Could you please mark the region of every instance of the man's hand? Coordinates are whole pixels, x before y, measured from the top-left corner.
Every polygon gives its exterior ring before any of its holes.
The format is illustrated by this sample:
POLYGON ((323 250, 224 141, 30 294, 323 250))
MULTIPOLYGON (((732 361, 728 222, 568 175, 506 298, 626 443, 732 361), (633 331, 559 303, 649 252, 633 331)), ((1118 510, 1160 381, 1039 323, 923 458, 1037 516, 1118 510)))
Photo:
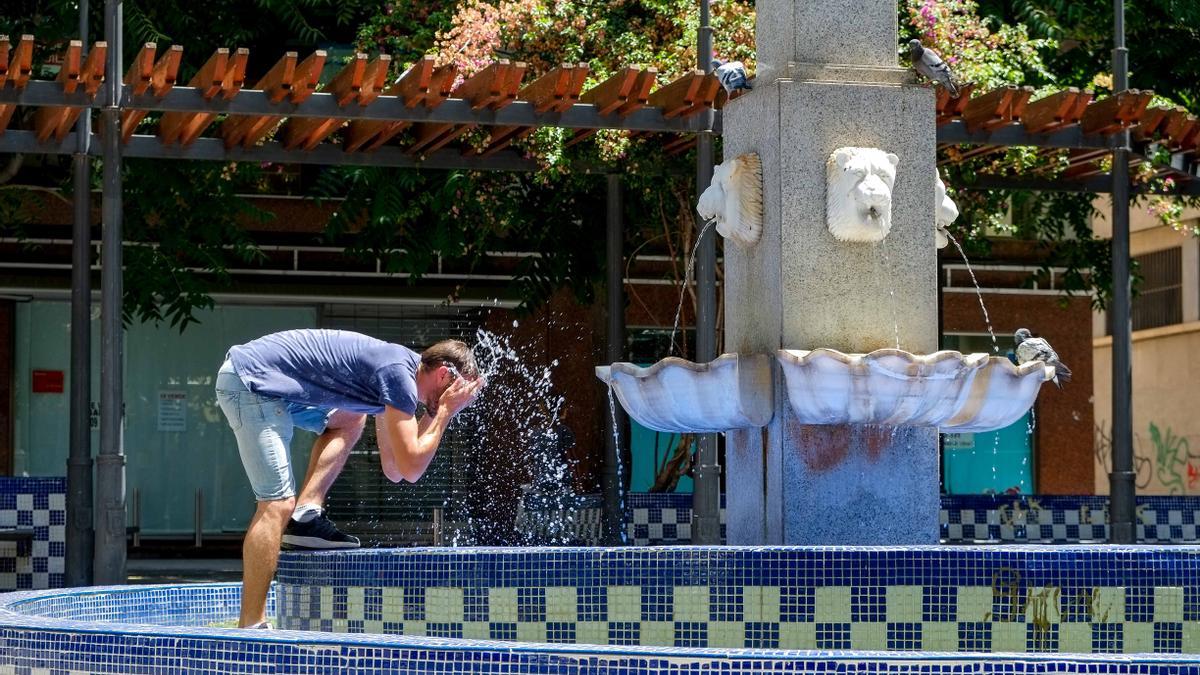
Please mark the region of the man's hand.
POLYGON ((481 376, 472 381, 464 378, 458 378, 443 392, 439 399, 439 408, 444 407, 448 413, 452 417, 471 404, 486 385, 486 379, 481 376))

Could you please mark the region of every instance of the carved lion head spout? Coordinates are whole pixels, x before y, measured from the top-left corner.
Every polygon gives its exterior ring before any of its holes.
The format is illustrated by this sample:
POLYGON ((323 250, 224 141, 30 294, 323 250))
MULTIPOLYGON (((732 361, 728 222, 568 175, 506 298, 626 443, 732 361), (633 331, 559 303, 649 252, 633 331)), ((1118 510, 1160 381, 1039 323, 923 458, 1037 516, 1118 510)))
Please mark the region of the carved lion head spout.
POLYGON ((934 174, 936 178, 935 189, 936 212, 935 223, 935 229, 936 244, 938 249, 944 248, 949 243, 947 227, 955 221, 959 215, 959 211, 955 203, 948 195, 945 185, 939 175, 934 174))
POLYGON ((761 162, 758 154, 750 153, 735 157, 715 166, 711 184, 701 195, 697 205, 697 212, 705 222, 716 220, 716 229, 724 237, 743 247, 750 247, 758 241, 762 232, 763 207, 761 162))
POLYGON ((891 199, 898 161, 897 155, 874 148, 842 147, 832 152, 827 163, 827 225, 836 240, 850 242, 878 242, 888 235, 891 225, 891 199))

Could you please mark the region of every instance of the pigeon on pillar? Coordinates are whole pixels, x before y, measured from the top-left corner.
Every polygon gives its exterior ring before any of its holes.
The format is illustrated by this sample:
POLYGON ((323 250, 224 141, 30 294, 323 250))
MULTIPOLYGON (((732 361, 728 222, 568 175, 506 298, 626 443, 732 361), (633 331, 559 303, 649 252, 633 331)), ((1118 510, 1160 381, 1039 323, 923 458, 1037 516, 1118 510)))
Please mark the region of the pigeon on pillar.
POLYGON ((1056 373, 1052 380, 1061 390, 1062 383, 1071 382, 1071 370, 1061 362, 1057 353, 1045 339, 1034 337, 1028 329, 1022 328, 1015 331, 1014 338, 1016 346, 1016 355, 1018 364, 1023 364, 1035 361, 1039 361, 1054 368, 1056 373))
POLYGON ((714 58, 711 62, 714 74, 730 96, 737 90, 743 89, 748 90, 752 89, 744 64, 739 61, 724 62, 714 58))
POLYGON ((913 68, 924 77, 945 87, 953 98, 959 98, 960 91, 955 78, 949 67, 936 52, 923 46, 919 40, 913 38, 909 43, 909 51, 913 68))

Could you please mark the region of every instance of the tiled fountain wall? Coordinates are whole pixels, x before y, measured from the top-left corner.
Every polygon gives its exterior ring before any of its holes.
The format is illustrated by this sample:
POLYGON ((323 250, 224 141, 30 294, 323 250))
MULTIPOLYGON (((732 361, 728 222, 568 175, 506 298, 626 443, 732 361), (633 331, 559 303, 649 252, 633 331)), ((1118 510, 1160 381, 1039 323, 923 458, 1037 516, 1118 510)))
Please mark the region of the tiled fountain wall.
MULTIPOLYGON (((945 543, 958 544, 981 543, 1047 543, 1064 544, 1105 542, 1108 535, 1107 514, 1108 498, 1103 496, 1020 496, 942 495, 940 512, 940 538, 945 543)), ((690 544, 692 495, 678 493, 633 493, 626 496, 626 542, 635 545, 690 544)), ((597 545, 601 540, 600 496, 585 495, 573 499, 569 508, 559 509, 535 498, 526 500, 518 517, 518 529, 530 534, 533 540, 554 540, 583 545, 597 545)), ((1138 542, 1150 544, 1200 544, 1200 497, 1156 497, 1137 497, 1138 542)))
POLYGON ((283 628, 534 642, 689 647, 1007 652, 1200 653, 1200 547, 963 547, 931 546, 895 548, 771 548, 665 547, 646 549, 404 549, 283 555, 276 597, 283 628))
POLYGON ((771 673, 889 673, 893 675, 1030 675, 1046 673, 1087 673, 1091 675, 1190 675, 1200 671, 1193 656, 1184 654, 1146 654, 1119 657, 1083 654, 937 654, 910 652, 803 651, 549 644, 466 640, 400 635, 247 630, 212 627, 213 621, 225 624, 237 614, 238 584, 192 584, 181 586, 141 586, 31 591, 0 595, 0 672, 56 675, 182 673, 356 673, 415 675, 433 672, 464 675, 534 673, 545 675, 695 675, 718 672, 728 675, 771 673))
POLYGON ((39 478, 19 477, 0 477, 0 532, 13 531, 32 533, 32 541, 0 541, 0 591, 54 588, 61 587, 64 582, 66 508, 65 504, 66 480, 60 477, 39 478))

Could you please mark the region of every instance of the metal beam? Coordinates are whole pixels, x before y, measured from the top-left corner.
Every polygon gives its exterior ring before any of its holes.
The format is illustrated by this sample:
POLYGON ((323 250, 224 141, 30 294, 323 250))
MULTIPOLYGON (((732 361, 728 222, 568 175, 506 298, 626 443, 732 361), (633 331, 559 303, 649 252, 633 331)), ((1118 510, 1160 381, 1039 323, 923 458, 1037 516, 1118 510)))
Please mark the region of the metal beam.
MULTIPOLYGON (((73 164, 73 201, 74 213, 72 241, 70 356, 70 409, 65 536, 65 584, 70 587, 92 585, 94 548, 93 473, 90 420, 91 365, 90 178, 90 114, 81 114, 76 124, 73 164)), ((80 0, 79 20, 82 43, 87 47, 89 0, 80 0)))
MULTIPOLYGON (((607 362, 612 363, 624 360, 625 332, 625 304, 623 274, 624 263, 623 252, 624 237, 622 188, 619 174, 607 174, 606 179, 606 248, 607 362)), ((615 546, 625 542, 624 522, 623 483, 621 440, 628 437, 625 433, 625 413, 621 406, 615 403, 611 388, 608 393, 612 419, 611 433, 605 433, 605 458, 603 470, 603 538, 606 545, 615 546)))
MULTIPOLYGON (((142 158, 188 160, 271 162, 285 164, 348 165, 450 170, 536 171, 539 167, 536 161, 525 158, 515 151, 498 153, 481 158, 462 154, 453 150, 440 151, 424 158, 410 156, 403 148, 387 146, 370 152, 345 152, 339 144, 323 143, 310 150, 286 150, 281 143, 273 141, 248 149, 237 147, 227 149, 220 138, 200 138, 186 148, 176 145, 166 146, 154 135, 134 135, 121 151, 125 158, 142 158)), ((0 153, 18 152, 29 154, 75 154, 77 143, 75 133, 69 134, 61 142, 51 141, 39 144, 33 131, 10 131, 0 135, 0 153)), ((90 155, 103 155, 100 136, 93 134, 90 140, 90 155)))
POLYGON ((1035 134, 1029 133, 1022 123, 1016 123, 990 130, 968 131, 966 124, 963 120, 955 120, 937 127, 937 143, 946 143, 1005 146, 1021 146, 1087 149, 1104 149, 1116 147, 1120 142, 1116 135, 1084 134, 1080 126, 1073 125, 1057 131, 1035 134))
MULTIPOLYGON (((721 471, 716 434, 700 434, 697 439, 693 518, 693 542, 700 545, 721 545, 720 520, 720 489, 721 471)), ((717 357, 716 323, 717 319, 716 260, 716 233, 710 232, 697 240, 696 262, 695 267, 697 291, 696 324, 696 360, 702 364, 717 357)), ((712 179, 714 158, 712 133, 702 129, 697 136, 696 195, 700 195, 709 185, 712 179)), ((700 22, 698 33, 698 67, 707 72, 711 72, 712 50, 712 29, 709 23, 709 0, 699 0, 700 22)), ((700 115, 705 122, 711 120, 711 111, 700 115)))
MULTIPOLYGON (((1110 174, 1103 174, 1076 180, 1009 178, 978 175, 971 184, 956 186, 958 190, 991 190, 996 189, 1059 192, 1086 192, 1100 194, 1112 193, 1113 181, 1110 174)), ((1144 186, 1129 186, 1129 194, 1152 194, 1194 196, 1200 196, 1200 181, 1177 181, 1175 187, 1169 190, 1151 190, 1144 186)))
MULTIPOLYGON (((516 100, 498 110, 474 110, 466 99, 449 98, 435 108, 407 107, 400 96, 380 96, 367 106, 349 105, 339 106, 334 93, 315 92, 300 103, 272 103, 265 91, 244 89, 231 99, 216 97, 206 100, 200 87, 175 86, 161 99, 150 93, 133 96, 131 88, 122 85, 121 108, 149 111, 204 112, 250 115, 324 118, 513 126, 549 126, 580 129, 623 129, 654 132, 695 132, 703 123, 696 117, 667 119, 659 108, 643 107, 624 116, 614 114, 600 115, 598 106, 591 104, 575 104, 563 112, 538 113, 534 102, 516 100)), ((0 89, 0 104, 14 103, 25 106, 99 107, 99 102, 80 91, 67 95, 56 81, 30 81, 23 90, 0 89)))
POLYGON ((126 580, 125 458, 123 452, 123 326, 122 207, 120 121, 120 84, 122 76, 122 0, 106 0, 105 17, 105 38, 108 43, 105 104, 101 113, 103 155, 102 201, 103 225, 102 246, 100 451, 97 460, 95 583, 102 585, 124 584, 126 580))
MULTIPOLYGON (((1112 302, 1110 306, 1112 330, 1112 404, 1110 496, 1110 543, 1131 544, 1136 542, 1135 502, 1135 473, 1133 463, 1133 451, 1131 346, 1132 342, 1131 307, 1130 247, 1129 132, 1125 130, 1119 134, 1122 142, 1113 153, 1112 186, 1112 302)), ((1113 83, 1115 92, 1128 89, 1128 54, 1125 45, 1124 16, 1124 0, 1114 0, 1114 18, 1113 83)))

